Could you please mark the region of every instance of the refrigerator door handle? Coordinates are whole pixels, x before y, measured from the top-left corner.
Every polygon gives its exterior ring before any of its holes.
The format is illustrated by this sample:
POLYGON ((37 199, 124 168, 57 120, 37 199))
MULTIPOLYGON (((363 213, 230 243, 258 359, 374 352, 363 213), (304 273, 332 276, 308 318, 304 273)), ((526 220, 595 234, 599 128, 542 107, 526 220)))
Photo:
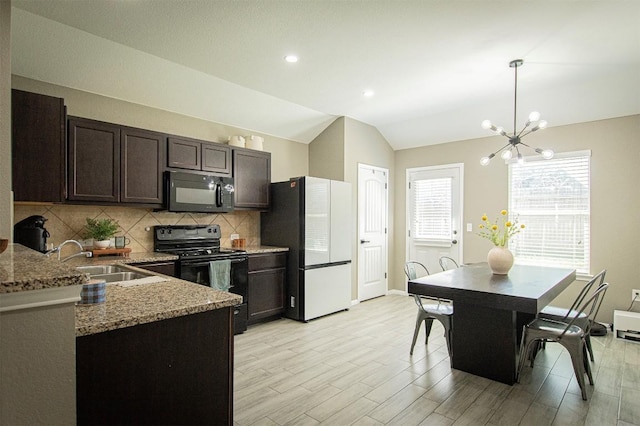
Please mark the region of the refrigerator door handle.
POLYGON ((362 244, 368 243, 370 242, 369 240, 365 240, 361 239, 360 242, 362 244))
POLYGON ((321 264, 309 265, 304 266, 303 270, 308 270, 324 268, 338 266, 347 264, 351 264, 351 260, 344 260, 346 261, 341 261, 321 264))

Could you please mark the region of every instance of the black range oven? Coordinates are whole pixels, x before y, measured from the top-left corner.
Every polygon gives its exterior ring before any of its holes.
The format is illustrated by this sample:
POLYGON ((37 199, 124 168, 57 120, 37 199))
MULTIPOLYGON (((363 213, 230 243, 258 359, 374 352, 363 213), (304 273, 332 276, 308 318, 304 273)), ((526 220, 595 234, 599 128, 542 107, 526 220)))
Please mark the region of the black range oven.
POLYGON ((201 225, 185 226, 179 225, 154 227, 154 251, 174 254, 179 257, 176 266, 177 276, 181 279, 199 284, 216 288, 219 271, 216 264, 224 264, 228 260, 228 270, 229 276, 223 280, 228 286, 228 291, 243 296, 243 303, 234 308, 234 334, 243 333, 247 328, 248 313, 247 308, 248 256, 245 251, 225 249, 220 248, 220 225, 213 225, 201 225), (213 271, 215 277, 209 273, 213 271))

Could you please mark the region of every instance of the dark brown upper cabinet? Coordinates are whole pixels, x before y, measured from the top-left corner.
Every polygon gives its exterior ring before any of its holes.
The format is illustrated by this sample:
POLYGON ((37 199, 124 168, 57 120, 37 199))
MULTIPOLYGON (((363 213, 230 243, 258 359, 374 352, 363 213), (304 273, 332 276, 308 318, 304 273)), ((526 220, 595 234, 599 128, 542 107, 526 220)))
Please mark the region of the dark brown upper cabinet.
POLYGON ((63 202, 66 195, 66 111, 63 99, 14 89, 12 93, 12 177, 14 196, 15 201, 48 202, 63 202))
POLYGON ((132 128, 123 128, 121 132, 121 181, 120 202, 127 203, 162 204, 163 200, 163 180, 162 176, 165 160, 165 136, 160 133, 132 128))
POLYGON ((240 209, 268 209, 270 200, 271 164, 271 154, 267 152, 238 148, 233 148, 233 173, 235 189, 235 208, 240 209))
POLYGON ((186 138, 171 136, 167 140, 168 146, 168 160, 167 164, 169 168, 176 168, 210 172, 218 175, 231 176, 231 150, 228 146, 216 143, 202 141, 186 138))
POLYGON ((132 203, 158 206, 162 204, 163 185, 162 174, 164 166, 165 136, 159 133, 76 117, 69 117, 69 200, 111 203, 132 203))

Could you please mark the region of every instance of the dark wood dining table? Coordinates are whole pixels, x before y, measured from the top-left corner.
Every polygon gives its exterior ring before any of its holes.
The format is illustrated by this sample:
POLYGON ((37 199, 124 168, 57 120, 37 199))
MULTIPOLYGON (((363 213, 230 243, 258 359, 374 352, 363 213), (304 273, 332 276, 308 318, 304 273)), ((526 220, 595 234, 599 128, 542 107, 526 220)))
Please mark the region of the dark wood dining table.
POLYGON ((453 368, 511 385, 515 382, 517 366, 518 351, 523 325, 529 322, 547 305, 575 280, 575 270, 569 269, 536 266, 514 265, 507 275, 493 275, 487 263, 478 263, 408 281, 408 293, 452 300, 454 311, 452 326, 452 364, 453 368))

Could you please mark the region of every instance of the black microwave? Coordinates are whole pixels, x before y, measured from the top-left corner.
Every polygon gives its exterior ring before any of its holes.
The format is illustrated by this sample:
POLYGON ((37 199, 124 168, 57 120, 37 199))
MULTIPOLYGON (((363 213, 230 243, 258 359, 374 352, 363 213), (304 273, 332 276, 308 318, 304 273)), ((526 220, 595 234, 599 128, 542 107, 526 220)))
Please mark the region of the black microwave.
POLYGON ((215 213, 232 212, 234 209, 234 194, 235 190, 233 178, 184 172, 167 171, 165 180, 167 189, 166 194, 167 206, 167 210, 173 212, 190 212, 215 213))

